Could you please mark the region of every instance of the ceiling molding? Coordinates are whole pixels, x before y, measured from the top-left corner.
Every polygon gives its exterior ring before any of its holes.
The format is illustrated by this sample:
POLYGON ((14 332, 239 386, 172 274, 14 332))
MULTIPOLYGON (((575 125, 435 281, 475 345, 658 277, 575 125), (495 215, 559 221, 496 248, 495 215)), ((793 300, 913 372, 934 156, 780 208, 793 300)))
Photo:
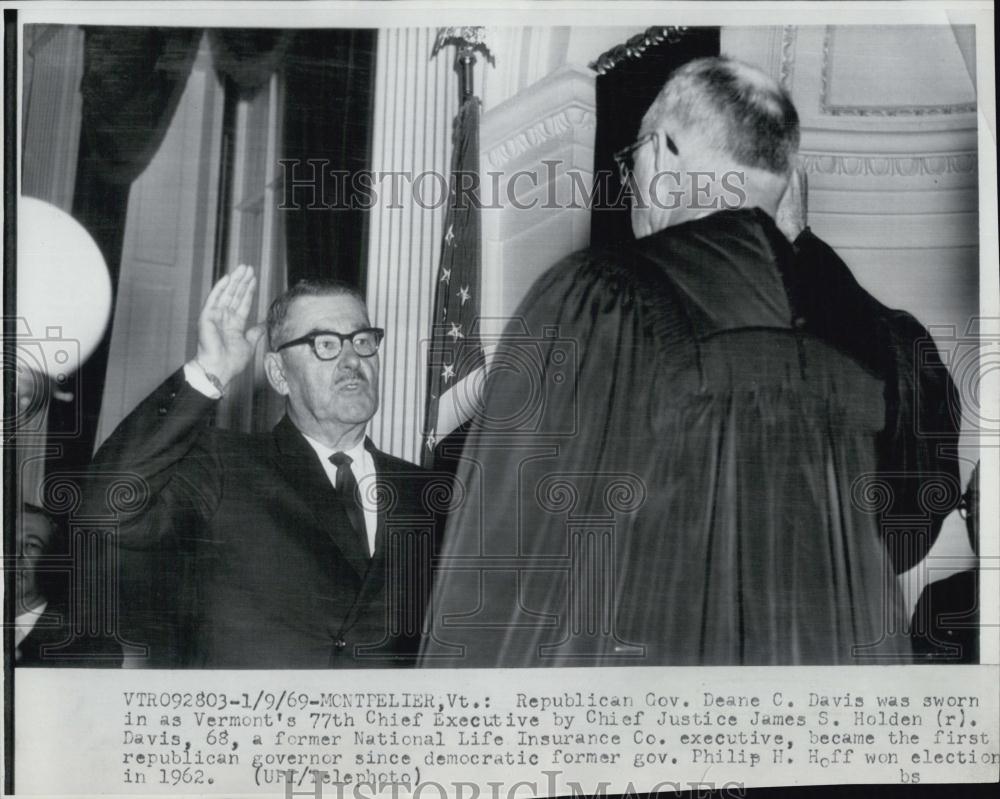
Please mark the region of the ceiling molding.
POLYGON ((519 131, 514 132, 505 140, 493 146, 487 153, 487 159, 491 167, 502 168, 525 153, 543 146, 552 140, 560 140, 582 131, 592 131, 596 129, 596 115, 592 110, 576 107, 567 107, 542 119, 519 131))
POLYGON ((797 38, 797 26, 787 25, 782 28, 781 43, 781 51, 779 77, 780 86, 790 93, 794 77, 795 49, 797 38))
POLYGON ((812 174, 889 177, 911 177, 953 174, 967 175, 976 173, 978 169, 978 157, 975 151, 946 154, 914 155, 895 156, 817 153, 801 152, 799 158, 804 169, 812 174))
POLYGON ((481 124, 481 150, 490 168, 498 169, 507 166, 525 154, 553 142, 569 141, 586 146, 592 151, 596 121, 593 73, 572 65, 567 65, 518 93, 515 97, 484 113, 481 124))

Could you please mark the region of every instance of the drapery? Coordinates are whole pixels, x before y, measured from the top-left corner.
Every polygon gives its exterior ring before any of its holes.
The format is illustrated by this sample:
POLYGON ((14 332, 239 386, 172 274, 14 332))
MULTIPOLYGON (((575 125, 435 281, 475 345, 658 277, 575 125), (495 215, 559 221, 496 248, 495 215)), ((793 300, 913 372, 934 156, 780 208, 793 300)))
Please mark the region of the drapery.
POLYGON ((284 65, 285 99, 282 152, 287 164, 284 173, 286 182, 285 199, 294 199, 281 211, 285 227, 286 257, 289 286, 303 278, 334 277, 363 288, 367 255, 368 213, 364 194, 352 187, 351 177, 370 167, 376 36, 375 30, 298 30, 288 50, 284 65), (310 207, 310 193, 301 191, 293 196, 288 189, 288 180, 314 182, 316 203, 310 207), (340 172, 340 176, 322 180, 319 170, 340 172))
POLYGON ((275 71, 280 68, 295 35, 294 31, 265 29, 210 29, 208 33, 214 68, 222 80, 231 80, 242 97, 251 97, 265 85, 275 71))
POLYGON ((622 197, 618 169, 612 154, 635 140, 643 114, 675 69, 692 59, 719 54, 719 28, 715 27, 686 28, 676 41, 666 39, 630 56, 616 59, 616 63, 596 78, 596 125, 594 151, 595 201, 591 216, 591 244, 595 246, 633 239, 627 197, 622 197))

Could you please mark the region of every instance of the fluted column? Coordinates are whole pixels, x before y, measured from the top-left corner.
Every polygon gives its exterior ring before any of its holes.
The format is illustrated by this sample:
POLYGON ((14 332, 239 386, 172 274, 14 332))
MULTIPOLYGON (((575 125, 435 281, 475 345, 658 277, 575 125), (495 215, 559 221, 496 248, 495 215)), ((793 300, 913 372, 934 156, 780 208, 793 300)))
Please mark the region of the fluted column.
POLYGON ((379 32, 375 96, 372 168, 375 172, 377 201, 371 211, 367 296, 373 323, 387 328, 382 353, 382 403, 368 430, 379 447, 399 457, 418 462, 426 391, 425 346, 431 326, 431 316, 445 209, 439 178, 414 179, 422 173, 434 172, 448 180, 451 151, 452 121, 458 110, 458 89, 451 47, 431 61, 430 57, 436 33, 435 29, 384 29, 379 32), (416 201, 414 187, 422 190, 424 203, 416 201), (384 173, 402 173, 402 177, 390 178, 384 173), (393 197, 393 183, 400 188, 393 197))

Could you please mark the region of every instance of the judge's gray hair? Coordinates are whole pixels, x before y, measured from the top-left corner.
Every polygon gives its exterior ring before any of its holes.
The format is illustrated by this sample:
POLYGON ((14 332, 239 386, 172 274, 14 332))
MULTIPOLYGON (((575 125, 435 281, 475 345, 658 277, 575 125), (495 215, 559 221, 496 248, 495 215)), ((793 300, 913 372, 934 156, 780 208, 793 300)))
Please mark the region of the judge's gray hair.
POLYGON ((788 93, 775 81, 755 67, 727 57, 710 57, 693 60, 675 70, 644 116, 640 136, 659 129, 669 133, 671 125, 696 133, 709 148, 732 158, 740 165, 784 176, 792 170, 800 139, 798 115, 788 93))

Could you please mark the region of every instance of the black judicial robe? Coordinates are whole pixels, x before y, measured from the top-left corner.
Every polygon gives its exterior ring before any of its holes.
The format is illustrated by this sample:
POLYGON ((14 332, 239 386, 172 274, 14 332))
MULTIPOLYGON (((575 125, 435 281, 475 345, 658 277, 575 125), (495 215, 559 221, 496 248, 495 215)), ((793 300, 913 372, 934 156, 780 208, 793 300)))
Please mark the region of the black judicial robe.
POLYGON ((908 661, 911 655, 896 574, 918 562, 931 546, 943 517, 961 496, 957 465, 940 455, 939 443, 957 440, 958 405, 954 387, 925 330, 910 315, 884 307, 861 288, 836 254, 808 231, 792 247, 762 210, 723 211, 658 233, 616 250, 589 250, 570 256, 545 273, 523 301, 492 362, 482 419, 470 434, 457 475, 461 507, 449 518, 422 655, 424 666, 732 665, 876 663, 908 661), (908 527, 887 523, 896 517, 919 521, 908 527), (933 441, 912 431, 934 429, 933 441))

